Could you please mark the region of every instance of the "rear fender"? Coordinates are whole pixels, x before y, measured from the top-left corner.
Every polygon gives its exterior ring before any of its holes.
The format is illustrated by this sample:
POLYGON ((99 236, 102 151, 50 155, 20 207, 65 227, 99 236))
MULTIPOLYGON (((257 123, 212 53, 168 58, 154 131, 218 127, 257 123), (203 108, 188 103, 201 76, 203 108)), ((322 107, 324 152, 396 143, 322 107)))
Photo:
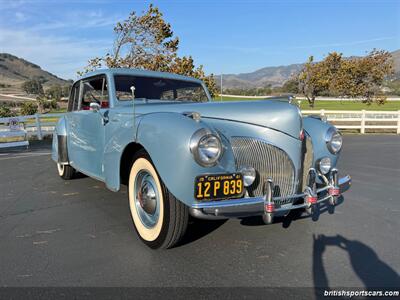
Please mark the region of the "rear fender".
POLYGON ((67 140, 67 123, 65 117, 66 116, 62 116, 58 121, 55 129, 53 133, 52 148, 52 158, 55 162, 60 163, 67 164, 69 161, 68 157, 67 140))

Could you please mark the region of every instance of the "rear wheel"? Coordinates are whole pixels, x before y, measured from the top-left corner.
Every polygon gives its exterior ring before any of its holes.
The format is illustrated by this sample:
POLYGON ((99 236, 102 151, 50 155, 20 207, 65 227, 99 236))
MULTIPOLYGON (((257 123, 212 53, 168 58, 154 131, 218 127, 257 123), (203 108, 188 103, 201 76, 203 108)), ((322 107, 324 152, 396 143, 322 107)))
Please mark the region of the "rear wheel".
POLYGON ((157 173, 148 154, 142 150, 137 153, 134 158, 129 177, 128 191, 130 209, 134 225, 137 232, 142 241, 150 247, 154 249, 161 248, 170 248, 177 244, 184 234, 187 227, 189 214, 187 206, 175 198, 168 190, 157 173))
POLYGON ((57 163, 57 167, 59 176, 64 179, 67 180, 72 179, 74 175, 75 171, 74 168, 68 165, 57 163))

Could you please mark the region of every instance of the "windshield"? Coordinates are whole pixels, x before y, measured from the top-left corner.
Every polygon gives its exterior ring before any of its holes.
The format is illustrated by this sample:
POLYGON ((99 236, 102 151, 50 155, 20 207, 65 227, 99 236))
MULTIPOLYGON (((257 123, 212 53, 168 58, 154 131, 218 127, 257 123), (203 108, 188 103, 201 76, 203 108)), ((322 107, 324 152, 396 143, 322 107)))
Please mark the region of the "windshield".
POLYGON ((178 101, 187 101, 204 102, 208 101, 207 95, 202 85, 198 83, 189 81, 161 78, 140 76, 122 75, 114 75, 116 95, 118 100, 121 101, 132 100, 131 86, 135 86, 135 98, 154 99, 178 101))

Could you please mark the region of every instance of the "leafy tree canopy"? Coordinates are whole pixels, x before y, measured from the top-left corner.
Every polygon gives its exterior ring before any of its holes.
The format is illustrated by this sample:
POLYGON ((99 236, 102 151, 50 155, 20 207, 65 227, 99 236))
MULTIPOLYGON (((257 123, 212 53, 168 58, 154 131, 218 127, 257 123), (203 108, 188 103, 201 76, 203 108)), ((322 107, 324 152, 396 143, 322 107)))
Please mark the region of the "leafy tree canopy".
POLYGON ((20 115, 33 115, 37 113, 38 109, 38 108, 37 104, 31 101, 27 102, 24 102, 21 106, 20 115))
POLYGON ((0 104, 0 117, 2 118, 11 117, 15 116, 15 113, 7 106, 3 104, 0 104))
POLYGON ((213 97, 217 90, 213 76, 213 74, 206 76, 202 65, 196 68, 192 56, 187 56, 179 57, 177 53, 179 44, 179 38, 175 36, 172 30, 171 25, 164 20, 162 12, 156 7, 150 4, 148 10, 139 15, 135 11, 131 12, 128 18, 122 22, 118 22, 114 28, 115 38, 112 51, 103 57, 96 57, 90 60, 81 75, 87 72, 101 67, 118 68, 134 68, 168 72, 195 77, 204 81, 213 97))
POLYGON ((313 107, 317 96, 326 95, 326 94, 344 98, 359 98, 363 103, 371 104, 375 102, 379 104, 384 104, 386 99, 382 91, 384 79, 393 73, 393 62, 391 58, 391 54, 387 51, 374 49, 366 57, 348 58, 343 58, 341 53, 334 52, 329 54, 322 62, 314 62, 312 55, 308 60, 303 69, 298 75, 296 79, 298 82, 299 90, 307 99, 311 107, 313 107))
POLYGON ((32 79, 24 82, 21 87, 27 94, 42 95, 44 94, 42 83, 39 79, 32 79))

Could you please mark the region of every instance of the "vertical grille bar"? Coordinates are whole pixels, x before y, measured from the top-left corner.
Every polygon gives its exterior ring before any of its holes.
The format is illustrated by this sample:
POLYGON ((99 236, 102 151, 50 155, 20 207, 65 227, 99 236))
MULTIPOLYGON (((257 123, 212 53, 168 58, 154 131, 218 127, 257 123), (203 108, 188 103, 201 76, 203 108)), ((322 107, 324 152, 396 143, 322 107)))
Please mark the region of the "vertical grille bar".
POLYGON ((262 183, 269 177, 273 178, 274 186, 273 197, 281 197, 283 198, 275 203, 278 204, 283 204, 288 203, 292 200, 284 198, 288 196, 295 194, 297 187, 294 165, 288 155, 281 149, 263 141, 252 138, 244 137, 232 137, 231 142, 232 148, 234 153, 236 165, 238 169, 242 166, 250 166, 255 168, 258 176, 255 182, 248 189, 251 196, 262 196, 262 183))

